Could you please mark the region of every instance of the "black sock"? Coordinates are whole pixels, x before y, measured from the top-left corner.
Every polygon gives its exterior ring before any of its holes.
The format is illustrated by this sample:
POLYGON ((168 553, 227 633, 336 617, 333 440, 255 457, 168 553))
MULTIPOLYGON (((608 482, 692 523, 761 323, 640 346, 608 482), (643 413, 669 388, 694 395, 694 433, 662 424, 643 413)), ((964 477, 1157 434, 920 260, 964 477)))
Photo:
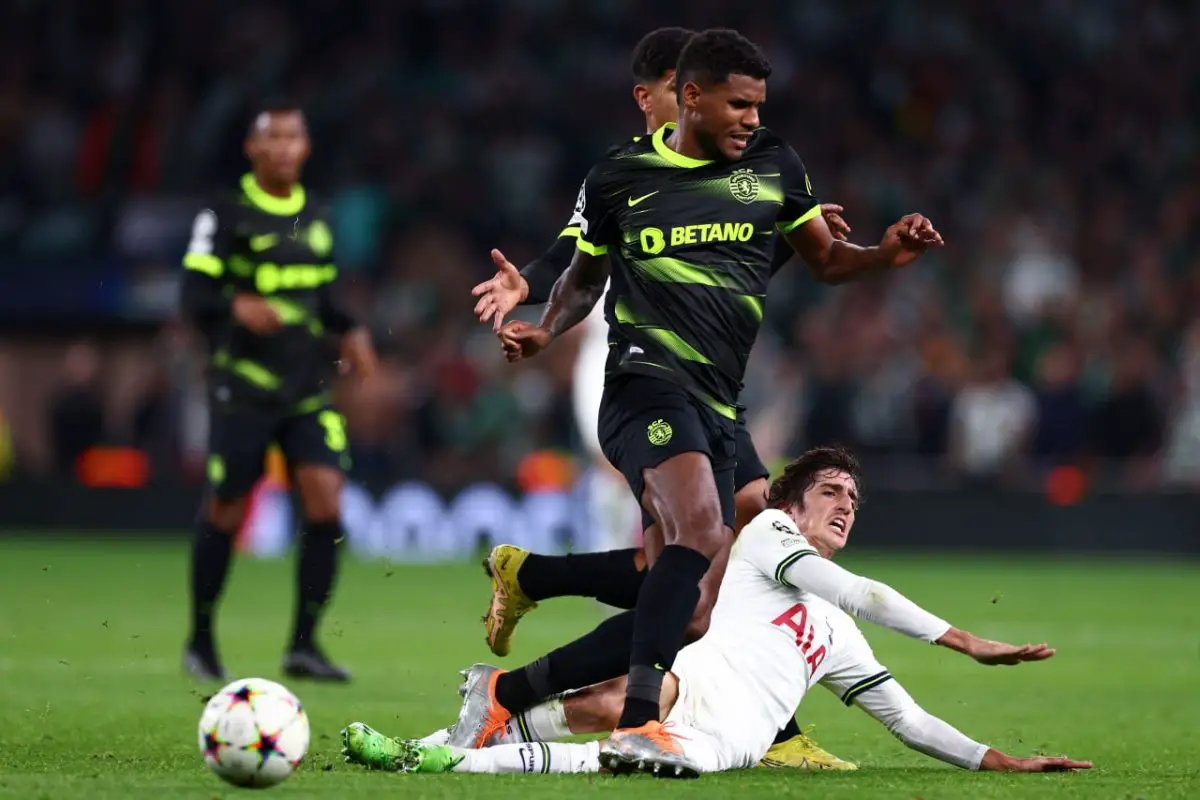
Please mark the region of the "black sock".
POLYGON ((300 539, 298 571, 297 606, 292 649, 301 649, 313 646, 314 630, 322 612, 330 599, 337 568, 338 544, 344 535, 339 521, 308 523, 300 539))
POLYGON ((196 525, 191 558, 191 592, 192 626, 189 646, 212 653, 213 649, 212 620, 215 607, 224 587, 229 569, 233 547, 234 534, 220 531, 202 517, 196 525))
POLYGON ((603 620, 592 632, 554 651, 524 667, 502 675, 496 681, 496 700, 507 710, 514 714, 519 713, 560 692, 582 688, 620 676, 628 670, 635 617, 634 612, 628 611, 603 620))
POLYGON ((777 734, 772 744, 779 744, 797 736, 801 733, 799 726, 794 717, 789 719, 785 725, 777 734))
POLYGON ((638 548, 557 556, 529 555, 517 573, 521 589, 533 601, 564 596, 591 597, 616 608, 631 609, 636 605, 637 597, 646 573, 637 564, 638 548))
POLYGON ((635 728, 658 718, 662 678, 683 645, 687 626, 695 610, 700 594, 699 584, 712 562, 700 552, 681 545, 668 545, 648 573, 635 611, 636 617, 625 704, 618 728, 635 728))

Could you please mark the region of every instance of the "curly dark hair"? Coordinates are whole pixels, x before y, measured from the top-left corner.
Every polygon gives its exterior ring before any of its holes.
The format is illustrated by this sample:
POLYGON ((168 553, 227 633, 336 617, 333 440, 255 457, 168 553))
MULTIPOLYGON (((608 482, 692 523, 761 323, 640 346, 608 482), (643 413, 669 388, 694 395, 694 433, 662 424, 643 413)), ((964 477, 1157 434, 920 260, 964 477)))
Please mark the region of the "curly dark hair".
POLYGON ((727 81, 730 75, 737 74, 764 80, 771 76, 772 68, 767 58, 759 47, 733 29, 709 29, 695 35, 689 40, 680 55, 677 67, 677 94, 682 103, 682 86, 689 81, 702 86, 709 86, 727 81))
POLYGON ((639 83, 648 83, 659 80, 669 71, 675 69, 682 51, 695 32, 681 27, 664 27, 653 30, 640 40, 633 51, 631 68, 633 79, 639 83))
POLYGON ((784 508, 791 505, 803 505, 804 494, 819 480, 822 474, 832 471, 846 473, 853 479, 858 495, 858 505, 861 506, 863 498, 863 479, 860 465, 856 457, 849 449, 839 446, 812 448, 788 464, 781 475, 772 482, 768 495, 768 505, 773 508, 784 508))

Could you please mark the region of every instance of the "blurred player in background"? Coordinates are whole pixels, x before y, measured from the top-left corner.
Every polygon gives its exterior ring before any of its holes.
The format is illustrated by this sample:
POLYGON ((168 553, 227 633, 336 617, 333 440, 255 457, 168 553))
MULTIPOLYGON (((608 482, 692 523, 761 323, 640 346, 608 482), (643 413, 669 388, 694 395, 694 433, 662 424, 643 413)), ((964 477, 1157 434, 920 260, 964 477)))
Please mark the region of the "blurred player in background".
MULTIPOLYGON (((858 705, 909 747, 960 768, 986 771, 1042 772, 1089 768, 1092 764, 1061 757, 1015 758, 971 739, 922 709, 878 660, 850 614, 964 654, 985 665, 1012 665, 1049 659, 1056 652, 1044 644, 1015 645, 981 639, 929 613, 886 585, 844 570, 830 560, 846 545, 860 504, 861 473, 855 456, 839 448, 816 448, 792 462, 770 488, 769 508, 743 529, 733 550, 709 631, 703 639, 683 649, 664 682, 660 703, 660 755, 636 764, 638 770, 669 777, 696 777, 704 773, 752 767, 763 758, 774 731, 785 718, 792 716, 811 688, 821 684, 847 705, 858 705)), ((620 679, 553 703, 535 737, 513 725, 482 749, 449 748, 446 729, 418 742, 389 738, 358 722, 342 731, 347 760, 378 769, 403 772, 586 773, 613 768, 600 757, 600 742, 547 744, 539 740, 609 730, 616 721, 588 711, 606 693, 619 703, 623 688, 620 679)))
MULTIPOLYGON (((489 648, 498 656, 508 655, 517 622, 542 600, 564 596, 587 596, 619 609, 634 609, 645 575, 645 550, 631 545, 640 514, 639 504, 620 475, 602 454, 597 427, 609 348, 603 296, 582 323, 583 335, 574 369, 573 396, 577 427, 593 463, 588 486, 588 521, 601 551, 560 556, 533 554, 508 544, 494 548, 485 565, 492 580, 492 599, 485 620, 489 648)), ((546 302, 556 281, 569 267, 581 229, 578 224, 568 225, 548 251, 519 271, 498 250, 491 253, 498 270, 494 277, 474 287, 473 295, 480 298, 475 309, 482 323, 490 321, 498 332, 506 316, 515 306, 546 302)), ((649 32, 636 46, 632 58, 633 96, 645 119, 647 135, 679 117, 674 73, 681 52, 695 31, 670 26, 649 32)), ((737 530, 765 508, 767 471, 750 437, 743 409, 738 409, 735 444, 737 464, 734 480, 737 530)), ((821 749, 792 722, 781 731, 771 757, 775 764, 849 768, 853 766, 821 749)), ((826 204, 821 207, 830 229, 840 240, 851 230, 840 216, 841 206, 826 204)), ((776 234, 771 275, 791 259, 793 250, 776 234)), ((703 633, 704 613, 692 630, 695 637, 703 633)))
POLYGON ((338 354, 329 346, 328 336, 340 337, 340 365, 364 378, 374 371, 376 359, 368 333, 335 300, 333 288, 338 272, 333 253, 333 237, 328 218, 298 181, 311 147, 305 119, 300 109, 284 104, 263 109, 253 121, 244 146, 253 170, 241 179, 240 189, 198 213, 184 260, 183 311, 208 337, 210 348, 208 495, 197 521, 191 569, 192 620, 183 664, 195 677, 207 680, 226 679, 213 636, 213 614, 227 577, 235 536, 246 514, 248 494, 263 473, 268 445, 278 443, 302 500, 304 529, 300 538, 295 624, 283 667, 286 675, 345 682, 350 675, 327 658, 315 641, 315 626, 332 593, 342 533, 339 498, 348 457, 344 419, 330 404, 338 354))
POLYGON ((660 748, 658 713, 663 678, 683 645, 698 635, 693 624, 709 615, 733 540, 737 402, 748 357, 760 327, 778 228, 820 282, 839 283, 906 267, 942 240, 926 217, 910 213, 888 228, 878 246, 864 248, 835 239, 824 219, 801 158, 784 141, 758 123, 771 67, 761 50, 734 30, 710 30, 689 39, 677 66, 678 124, 613 149, 590 171, 573 219, 581 228, 572 264, 556 284, 540 325, 509 321, 499 334, 510 362, 534 356, 590 313, 612 272, 612 287, 606 302, 611 344, 598 427, 605 455, 623 475, 641 502, 649 567, 632 618, 620 614, 575 642, 508 674, 480 664, 467 671, 464 703, 449 744, 477 748, 516 714, 557 693, 628 673, 625 702, 619 723, 600 752, 605 763, 627 765, 654 758, 660 748), (617 659, 628 652, 627 669, 617 659))

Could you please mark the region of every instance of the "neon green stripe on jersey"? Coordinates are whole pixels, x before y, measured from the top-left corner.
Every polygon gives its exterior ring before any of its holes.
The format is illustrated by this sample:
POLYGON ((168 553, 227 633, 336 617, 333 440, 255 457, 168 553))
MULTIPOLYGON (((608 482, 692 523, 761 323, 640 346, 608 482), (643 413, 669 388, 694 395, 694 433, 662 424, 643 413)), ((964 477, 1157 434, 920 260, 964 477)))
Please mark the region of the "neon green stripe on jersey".
POLYGON ((654 133, 652 139, 654 148, 657 154, 670 165, 683 168, 693 168, 705 166, 713 163, 714 161, 691 158, 673 150, 666 144, 665 139, 668 134, 674 131, 675 127, 674 123, 666 123, 654 133))
POLYGON ((734 287, 727 273, 687 262, 673 257, 662 256, 644 259, 627 258, 629 264, 646 278, 657 282, 700 285, 729 289, 734 287))
POLYGON ((215 278, 221 277, 224 270, 224 262, 216 256, 210 254, 188 253, 183 257, 183 265, 186 269, 203 273, 215 278))
POLYGON ((560 238, 567 237, 579 239, 581 235, 581 229, 577 226, 569 226, 561 231, 559 235, 560 238))
POLYGON ((701 398, 708 407, 725 418, 736 421, 737 415, 737 410, 735 406, 723 403, 710 396, 705 394, 701 398))
POLYGON ((662 327, 642 323, 637 320, 623 300, 618 300, 614 308, 614 313, 619 323, 631 325, 637 328, 653 338, 675 356, 684 360, 707 365, 714 363, 677 334, 662 327))
POLYGON ((741 299, 746 307, 755 318, 757 322, 761 323, 763 316, 763 303, 761 298, 751 295, 740 295, 741 299))
POLYGON ((799 218, 792 222, 787 224, 782 224, 778 226, 780 232, 786 234, 791 232, 807 222, 821 215, 821 209, 820 205, 816 205, 799 218))
POLYGON ((216 367, 228 369, 237 376, 258 387, 267 390, 278 389, 282 383, 281 379, 262 365, 247 359, 232 359, 227 352, 222 350, 214 354, 213 362, 216 367))
POLYGON ((676 333, 663 328, 650 326, 641 328, 645 332, 678 357, 685 360, 712 366, 713 362, 697 350, 676 333))
POLYGON ((306 193, 302 185, 297 183, 292 187, 290 195, 286 198, 278 197, 270 194, 261 188, 252 174, 245 174, 241 181, 241 187, 246 197, 254 206, 267 213, 278 216, 295 216, 306 206, 306 193))
POLYGON ((603 245, 595 245, 587 241, 581 236, 577 238, 577 248, 589 255, 596 256, 607 255, 607 247, 603 245))

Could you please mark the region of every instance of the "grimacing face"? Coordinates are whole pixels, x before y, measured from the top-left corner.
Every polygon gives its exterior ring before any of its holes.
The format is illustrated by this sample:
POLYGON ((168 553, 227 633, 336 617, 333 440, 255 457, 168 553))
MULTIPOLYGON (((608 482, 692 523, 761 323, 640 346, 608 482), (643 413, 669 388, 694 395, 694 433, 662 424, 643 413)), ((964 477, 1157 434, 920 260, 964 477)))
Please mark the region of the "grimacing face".
POLYGON ((683 93, 684 109, 689 118, 689 124, 696 132, 697 139, 707 158, 714 160, 736 161, 740 159, 754 131, 760 126, 759 108, 766 100, 766 81, 739 74, 731 74, 727 80, 704 89, 691 80, 685 84, 683 93))
POLYGON ((826 557, 831 557, 845 546, 855 521, 859 498, 858 488, 853 478, 847 473, 840 470, 830 469, 819 472, 812 486, 805 491, 803 506, 792 506, 791 513, 799 528, 812 545, 826 557))

